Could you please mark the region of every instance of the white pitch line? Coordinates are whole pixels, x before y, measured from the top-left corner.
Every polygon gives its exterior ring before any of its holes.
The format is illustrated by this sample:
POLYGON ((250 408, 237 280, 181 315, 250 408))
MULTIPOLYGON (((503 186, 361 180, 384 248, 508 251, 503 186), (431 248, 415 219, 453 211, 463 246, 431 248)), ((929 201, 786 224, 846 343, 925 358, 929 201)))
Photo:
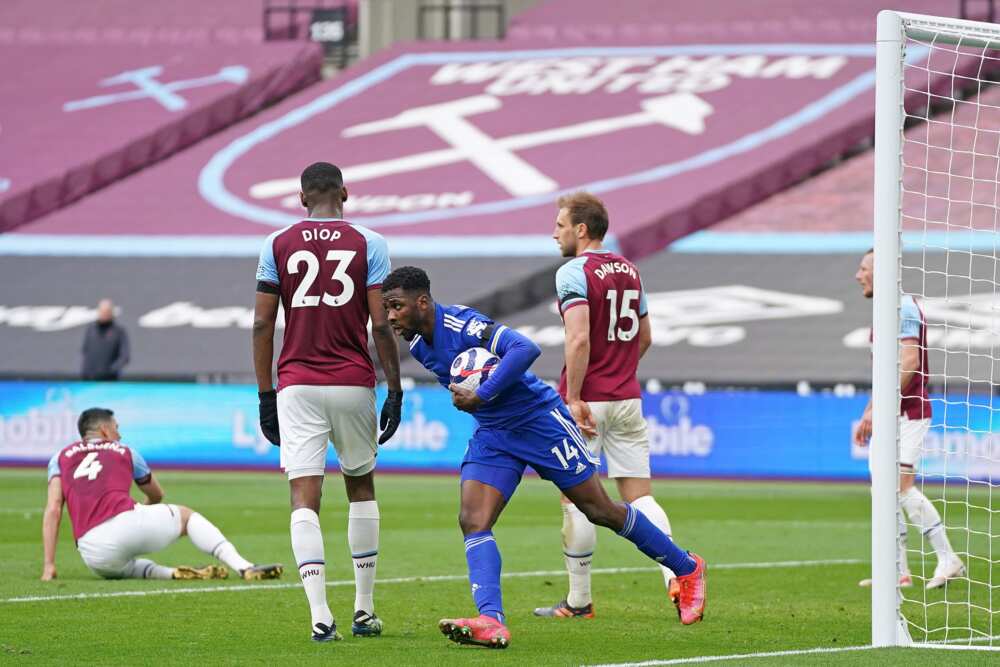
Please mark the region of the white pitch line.
MULTIPOLYGON (((656 660, 649 660, 637 662, 590 665, 584 667, 649 667, 667 665, 689 664, 770 657, 776 657, 867 650, 875 647, 869 645, 845 647, 819 647, 811 649, 792 650, 709 656, 656 660)), ((1000 637, 1000 636, 986 636, 969 639, 961 638, 946 640, 942 642, 914 643, 906 648, 988 651, 996 651, 996 647, 987 647, 963 645, 959 646, 949 645, 964 642, 989 642, 1000 637)))
POLYGON ((770 657, 777 657, 867 650, 874 648, 870 645, 860 645, 860 646, 821 648, 752 653, 694 657, 663 660, 651 660, 639 662, 605 664, 588 666, 591 667, 649 667, 654 666, 688 664, 770 657))
MULTIPOLYGON (((200 593, 301 588, 301 583, 284 583, 280 584, 240 584, 232 585, 121 591, 102 593, 86 593, 62 595, 14 597, 2 600, 3 603, 15 603, 42 602, 60 600, 80 600, 125 597, 138 597, 160 595, 200 593)), ((860 559, 826 559, 824 560, 803 560, 745 563, 731 563, 709 564, 709 570, 729 570, 758 569, 860 564, 868 561, 860 559)), ((404 577, 380 579, 376 580, 377 585, 436 582, 466 581, 467 575, 439 575, 404 577)), ((658 567, 627 567, 625 568, 593 568, 591 574, 612 574, 660 571, 658 567)), ((565 575, 565 570, 546 570, 542 571, 511 572, 502 574, 502 578, 521 578, 565 575)), ((327 587, 352 586, 356 583, 352 579, 326 582, 327 587)))

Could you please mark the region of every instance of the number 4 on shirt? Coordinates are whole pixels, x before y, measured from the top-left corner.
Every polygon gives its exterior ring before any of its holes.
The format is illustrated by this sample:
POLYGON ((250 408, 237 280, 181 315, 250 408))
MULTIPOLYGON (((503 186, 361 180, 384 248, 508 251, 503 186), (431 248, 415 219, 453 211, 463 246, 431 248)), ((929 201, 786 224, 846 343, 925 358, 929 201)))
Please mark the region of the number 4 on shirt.
POLYGON ((84 458, 74 472, 73 479, 85 477, 89 480, 95 480, 98 475, 101 471, 103 467, 98 459, 98 452, 90 452, 84 458))

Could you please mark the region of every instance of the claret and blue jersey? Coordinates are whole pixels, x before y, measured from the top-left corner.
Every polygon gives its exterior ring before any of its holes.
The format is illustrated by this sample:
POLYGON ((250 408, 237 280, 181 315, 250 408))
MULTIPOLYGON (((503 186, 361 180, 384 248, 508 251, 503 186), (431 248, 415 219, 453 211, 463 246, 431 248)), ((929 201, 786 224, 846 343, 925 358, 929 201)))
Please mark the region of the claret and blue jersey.
POLYGON ((473 415, 480 426, 490 428, 507 428, 526 422, 540 413, 548 413, 562 404, 561 400, 555 391, 527 370, 540 353, 540 349, 527 337, 493 321, 475 310, 464 306, 446 306, 435 303, 435 320, 433 340, 430 344, 419 335, 410 342, 410 350, 414 358, 434 374, 442 386, 449 386, 451 364, 457 355, 471 348, 484 347, 503 360, 476 392, 484 402, 473 415))
MULTIPOLYGON (((565 263, 556 273, 556 285, 560 311, 564 317, 571 309, 585 305, 589 307, 589 333, 590 351, 585 381, 581 390, 581 398, 586 401, 617 401, 641 398, 641 389, 636 376, 639 359, 641 319, 647 316, 648 311, 646 297, 638 271, 634 264, 625 258, 604 249, 589 250, 565 263)), ((564 367, 560 383, 560 395, 566 396, 566 373, 564 367)))
POLYGON ((367 297, 368 291, 378 289, 390 270, 390 264, 386 240, 376 232, 340 219, 324 218, 308 218, 271 234, 266 240, 260 256, 255 280, 277 288, 284 308, 285 327, 281 352, 278 362, 278 391, 290 385, 337 385, 373 387, 375 383, 374 367, 368 351, 368 323, 370 315, 367 297))

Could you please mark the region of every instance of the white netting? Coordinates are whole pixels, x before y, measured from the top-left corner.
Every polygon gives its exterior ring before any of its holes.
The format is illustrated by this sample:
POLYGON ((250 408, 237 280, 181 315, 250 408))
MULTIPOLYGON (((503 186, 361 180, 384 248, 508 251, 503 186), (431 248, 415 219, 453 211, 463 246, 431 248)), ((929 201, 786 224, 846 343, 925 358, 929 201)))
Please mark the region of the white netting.
MULTIPOLYGON (((973 34, 945 26, 907 30, 903 113, 906 123, 902 146, 902 252, 900 260, 901 295, 914 295, 926 318, 929 365, 925 372, 931 391, 932 428, 925 438, 915 484, 939 511, 955 552, 965 562, 965 573, 949 581, 945 587, 927 591, 925 585, 934 577, 938 560, 930 539, 921 534, 931 523, 900 510, 909 530, 907 552, 914 586, 901 588, 901 609, 913 641, 1000 648, 1000 425, 1000 399, 994 398, 1000 374, 1000 88, 990 80, 1000 72, 1000 52, 973 34)), ((1000 39, 1000 27, 987 26, 996 36, 1000 39)), ((908 346, 900 345, 901 359, 908 346)))

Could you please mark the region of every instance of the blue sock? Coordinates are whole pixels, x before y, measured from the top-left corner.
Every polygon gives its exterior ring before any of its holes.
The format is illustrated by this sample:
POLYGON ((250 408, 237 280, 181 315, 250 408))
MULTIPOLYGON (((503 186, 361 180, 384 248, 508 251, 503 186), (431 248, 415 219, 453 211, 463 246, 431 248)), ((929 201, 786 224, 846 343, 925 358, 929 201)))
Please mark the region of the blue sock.
POLYGON ((490 616, 504 624, 505 620, 503 612, 500 582, 501 566, 501 556, 491 530, 469 534, 465 538, 465 547, 471 587, 474 600, 481 614, 490 616))
POLYGON ((696 569, 696 563, 688 554, 673 543, 670 537, 658 528, 642 513, 626 503, 625 506, 627 514, 624 526, 618 534, 634 543, 639 550, 654 560, 668 567, 677 575, 688 575, 696 569))

